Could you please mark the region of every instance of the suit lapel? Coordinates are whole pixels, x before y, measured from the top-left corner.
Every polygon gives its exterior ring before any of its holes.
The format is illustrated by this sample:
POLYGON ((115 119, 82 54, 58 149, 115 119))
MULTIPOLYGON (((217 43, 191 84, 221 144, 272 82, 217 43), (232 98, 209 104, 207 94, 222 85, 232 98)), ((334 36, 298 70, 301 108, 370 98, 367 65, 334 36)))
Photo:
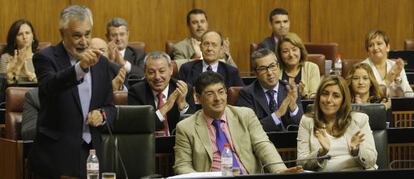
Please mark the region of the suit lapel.
MULTIPOLYGON (((67 52, 64 48, 62 41, 56 48, 55 55, 57 60, 56 61, 59 67, 59 70, 62 69, 68 68, 72 66, 70 62, 70 60, 69 56, 67 52)), ((82 109, 80 100, 79 95, 78 87, 76 86, 75 86, 70 90, 72 90, 72 94, 80 113, 82 114, 82 109)))
POLYGON ((267 100, 264 92, 258 80, 255 81, 254 94, 256 94, 256 96, 254 96, 258 99, 256 100, 263 109, 269 116, 272 112, 270 112, 267 100))
POLYGON ((278 93, 277 100, 277 104, 278 108, 279 108, 283 100, 285 99, 287 94, 285 86, 282 84, 280 80, 278 81, 279 85, 277 93, 278 93))
POLYGON ((195 119, 196 121, 196 127, 195 125, 196 130, 195 130, 197 134, 208 154, 211 162, 213 159, 213 155, 210 137, 209 136, 208 128, 206 120, 204 118, 203 113, 201 110, 197 115, 195 119))
POLYGON ((146 103, 144 104, 151 104, 154 108, 155 110, 156 108, 154 96, 152 92, 152 90, 149 85, 147 81, 145 79, 145 91, 146 95, 144 95, 144 99, 142 100, 146 103))
POLYGON ((202 74, 202 60, 197 60, 196 62, 195 60, 193 67, 191 71, 193 72, 190 73, 191 77, 189 78, 193 79, 190 81, 195 82, 197 77, 200 76, 201 72, 202 74))

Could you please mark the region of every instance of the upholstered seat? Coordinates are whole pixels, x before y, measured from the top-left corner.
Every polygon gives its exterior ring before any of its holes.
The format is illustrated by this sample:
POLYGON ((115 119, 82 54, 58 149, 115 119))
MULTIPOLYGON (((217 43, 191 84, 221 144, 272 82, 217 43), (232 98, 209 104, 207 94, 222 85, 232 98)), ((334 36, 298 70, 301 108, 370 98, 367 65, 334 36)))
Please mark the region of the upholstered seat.
POLYGON ((130 106, 120 105, 117 108, 117 117, 110 126, 112 134, 107 131, 102 134, 102 149, 103 157, 99 160, 102 167, 102 172, 116 172, 117 178, 127 178, 124 172, 127 172, 128 178, 140 178, 144 176, 149 176, 155 174, 155 137, 154 133, 155 127, 155 114, 153 111, 153 107, 149 105, 130 106), (124 164, 125 170, 122 168, 124 164))
POLYGON ((11 139, 14 140, 21 140, 21 126, 23 107, 24 102, 25 98, 25 93, 31 89, 32 88, 26 87, 8 87, 6 90, 6 101, 5 122, 5 138, 11 139))

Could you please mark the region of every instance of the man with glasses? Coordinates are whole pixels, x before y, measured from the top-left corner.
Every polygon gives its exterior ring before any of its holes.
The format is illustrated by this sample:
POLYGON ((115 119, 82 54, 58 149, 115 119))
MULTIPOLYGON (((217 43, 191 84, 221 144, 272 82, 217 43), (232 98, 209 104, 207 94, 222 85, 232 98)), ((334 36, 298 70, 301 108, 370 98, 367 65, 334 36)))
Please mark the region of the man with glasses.
POLYGON ((230 65, 220 61, 220 55, 224 49, 223 44, 223 40, 222 36, 219 32, 213 31, 207 31, 202 35, 201 40, 201 49, 203 56, 203 60, 197 60, 185 63, 181 67, 179 71, 178 77, 179 79, 187 82, 191 86, 202 72, 209 71, 217 72, 223 76, 225 80, 225 84, 226 88, 233 86, 244 86, 244 85, 240 77, 238 69, 230 65))
POLYGON ((289 84, 284 81, 279 81, 279 64, 276 55, 269 49, 262 48, 256 51, 252 54, 252 58, 257 77, 257 80, 242 89, 237 103, 240 106, 245 106, 254 110, 263 127, 266 132, 273 131, 283 131, 296 129, 303 114, 303 110, 300 99, 298 97, 297 86, 294 84, 289 84))

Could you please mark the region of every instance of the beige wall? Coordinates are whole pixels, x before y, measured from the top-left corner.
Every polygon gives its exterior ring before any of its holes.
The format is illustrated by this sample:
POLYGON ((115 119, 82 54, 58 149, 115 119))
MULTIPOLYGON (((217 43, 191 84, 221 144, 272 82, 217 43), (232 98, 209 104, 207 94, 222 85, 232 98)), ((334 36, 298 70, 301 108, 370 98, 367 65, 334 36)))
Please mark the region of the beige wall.
POLYGON ((291 31, 298 33, 303 41, 322 42, 339 42, 339 50, 343 58, 365 58, 366 54, 364 47, 364 36, 370 29, 378 28, 387 32, 391 39, 391 49, 403 49, 403 39, 414 38, 414 1, 410 0, 276 0, 116 0, 35 0, 31 1, 23 0, 0 0, 1 9, 0 14, 0 42, 5 42, 8 29, 12 22, 20 18, 26 18, 32 21, 40 40, 56 43, 61 39, 58 30, 58 16, 60 11, 69 4, 81 4, 89 6, 94 14, 94 36, 105 38, 105 24, 112 17, 117 16, 125 18, 130 23, 130 41, 144 41, 147 45, 147 51, 164 50, 166 40, 181 40, 188 34, 185 19, 186 13, 194 7, 202 8, 208 13, 210 29, 220 31, 230 39, 232 54, 241 71, 245 73, 249 71, 249 44, 253 42, 259 42, 271 33, 268 24, 268 14, 274 7, 283 7, 289 10, 291 22, 291 31))

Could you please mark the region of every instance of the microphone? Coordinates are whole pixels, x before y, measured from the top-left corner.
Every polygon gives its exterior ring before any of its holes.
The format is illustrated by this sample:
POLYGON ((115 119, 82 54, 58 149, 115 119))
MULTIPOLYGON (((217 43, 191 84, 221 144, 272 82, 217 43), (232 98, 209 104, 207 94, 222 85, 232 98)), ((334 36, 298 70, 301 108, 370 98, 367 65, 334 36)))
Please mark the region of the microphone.
MULTIPOLYGON (((100 111, 101 115, 102 115, 104 124, 106 123, 107 129, 109 134, 111 138, 114 138, 112 132, 109 122, 107 119, 106 113, 101 107, 100 111)), ((122 169, 126 179, 128 179, 128 175, 126 170, 124 162, 115 142, 114 143, 114 147, 116 151, 116 154, 119 159, 121 163, 122 169)))
POLYGON ((323 155, 325 156, 314 157, 301 159, 291 160, 276 162, 266 163, 268 164, 263 165, 261 169, 262 173, 264 173, 264 168, 269 167, 267 166, 287 163, 289 163, 301 161, 316 160, 329 160, 333 157, 330 155, 323 155))

